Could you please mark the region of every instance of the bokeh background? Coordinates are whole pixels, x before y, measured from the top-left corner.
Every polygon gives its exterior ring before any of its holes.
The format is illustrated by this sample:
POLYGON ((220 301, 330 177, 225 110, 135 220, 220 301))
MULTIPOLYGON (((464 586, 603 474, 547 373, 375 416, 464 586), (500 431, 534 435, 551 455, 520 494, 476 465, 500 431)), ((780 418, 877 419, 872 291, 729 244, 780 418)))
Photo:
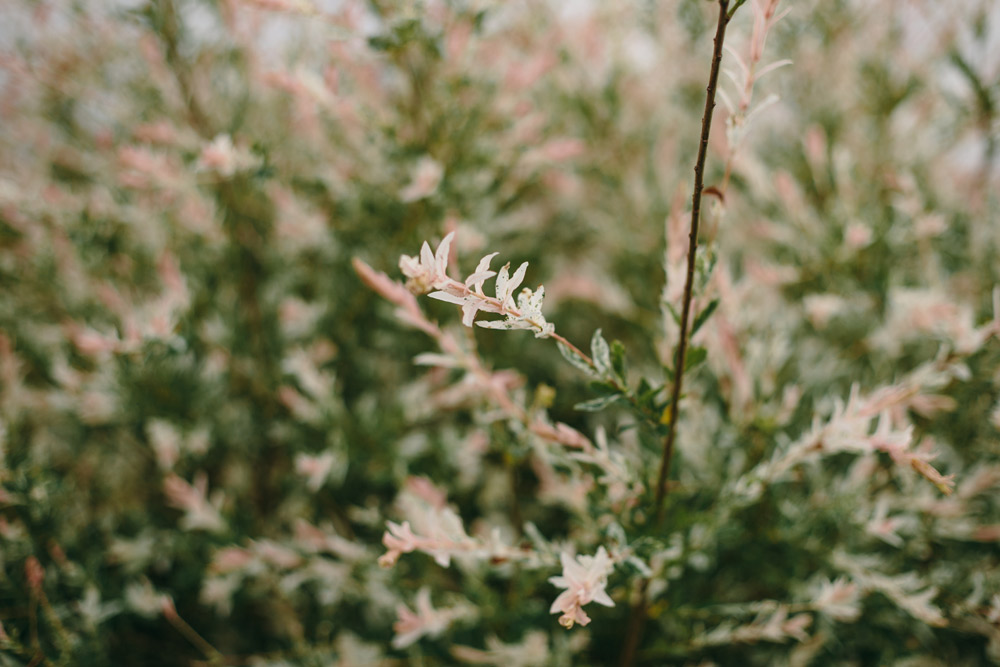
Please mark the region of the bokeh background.
MULTIPOLYGON (((457 259, 466 272, 487 251, 529 266, 528 285, 546 284, 546 316, 582 347, 596 328, 624 343, 633 369, 656 376, 671 357, 671 325, 662 305, 680 285, 665 278, 681 250, 716 10, 705 0, 585 2, 214 0, 6 0, 0 14, 0 665, 368 664, 613 664, 629 606, 625 594, 589 628, 568 633, 548 613, 554 572, 444 572, 426 558, 378 568, 385 521, 403 517, 398 498, 420 478, 445 488, 468 525, 498 525, 516 541, 527 521, 553 540, 588 534, 580 500, 548 478, 529 433, 490 415, 490 398, 443 369, 414 366, 412 358, 435 347, 355 275, 354 256, 397 279, 399 257, 456 230, 457 259), (425 585, 472 621, 409 647, 392 646, 397 610, 425 585), (488 636, 524 650, 505 654, 488 636)), ((793 61, 756 82, 753 116, 736 129, 721 104, 709 153, 707 184, 731 177, 704 233, 717 263, 711 290, 722 297, 717 324, 706 329, 707 364, 694 383, 676 466, 683 502, 709 512, 726 476, 794 438, 855 383, 866 390, 898 381, 942 358, 963 367, 933 378, 933 399, 900 408, 940 453, 935 465, 956 476, 960 502, 946 507, 933 485, 914 493, 869 473, 879 492, 829 481, 850 466, 839 459, 803 478, 706 542, 685 538, 693 559, 670 590, 672 607, 791 597, 822 567, 820 553, 840 540, 932 585, 947 627, 895 610, 886 592, 867 601, 862 624, 813 627, 827 638, 797 664, 983 664, 1000 659, 997 342, 988 333, 1000 271, 1000 15, 994 2, 805 0, 771 30, 762 62, 793 61), (869 544, 847 531, 898 511, 915 512, 869 544), (812 508, 810 517, 793 516, 788 499, 812 508), (961 497, 962 482, 975 475, 981 486, 961 497)), ((425 311, 477 347, 523 406, 591 434, 600 426, 641 462, 657 458, 625 415, 573 411, 589 388, 551 345, 522 332, 462 331, 450 306, 428 301, 425 311)), ((693 641, 717 622, 697 614, 665 624, 643 664, 780 664, 803 638, 693 641)), ((753 26, 748 4, 731 23, 729 44, 743 54, 753 26)), ((733 102, 742 91, 723 77, 733 102)))

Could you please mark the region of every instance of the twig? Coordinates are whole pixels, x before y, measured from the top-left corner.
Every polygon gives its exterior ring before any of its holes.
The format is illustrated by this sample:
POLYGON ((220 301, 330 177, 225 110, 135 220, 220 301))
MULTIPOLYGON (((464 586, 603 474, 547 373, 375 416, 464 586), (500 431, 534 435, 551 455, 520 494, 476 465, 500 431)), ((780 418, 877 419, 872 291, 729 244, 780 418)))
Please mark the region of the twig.
MULTIPOLYGON (((692 199, 691 229, 690 233, 679 342, 677 351, 670 409, 671 415, 657 482, 655 506, 655 524, 661 521, 675 439, 687 346, 688 330, 691 306, 702 191, 704 186, 704 170, 716 94, 726 28, 734 13, 745 0, 737 0, 732 9, 729 9, 729 0, 719 0, 719 13, 700 139, 695 168, 695 181, 692 199)), ((619 662, 622 667, 631 667, 635 662, 646 618, 648 580, 644 579, 639 585, 637 595, 638 599, 631 613, 619 662)))
POLYGON ((647 591, 649 579, 643 578, 638 584, 637 601, 631 612, 625 634, 624 642, 619 664, 623 667, 630 667, 634 664, 646 619, 647 609, 647 591))
POLYGON ((719 0, 720 11, 714 43, 714 49, 702 125, 701 137, 694 169, 695 174, 687 264, 680 328, 680 335, 675 362, 672 395, 670 406, 671 414, 656 487, 655 514, 656 524, 661 520, 674 445, 678 418, 678 405, 681 396, 688 339, 688 331, 691 307, 700 216, 701 201, 704 184, 704 170, 716 94, 726 28, 733 14, 728 11, 729 0, 719 0))
POLYGON ((199 649, 208 660, 210 665, 217 665, 224 664, 225 658, 214 646, 205 639, 179 615, 172 599, 164 598, 162 605, 163 615, 168 622, 193 645, 199 649))

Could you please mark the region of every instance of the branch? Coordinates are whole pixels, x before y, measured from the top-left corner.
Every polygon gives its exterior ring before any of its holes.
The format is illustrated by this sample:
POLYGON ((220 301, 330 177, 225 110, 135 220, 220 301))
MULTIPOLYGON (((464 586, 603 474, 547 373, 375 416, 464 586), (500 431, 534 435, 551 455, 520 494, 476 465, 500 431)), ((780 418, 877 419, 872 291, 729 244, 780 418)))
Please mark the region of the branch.
MULTIPOLYGON (((678 405, 682 388, 691 305, 700 211, 704 177, 704 169, 714 107, 726 28, 734 13, 746 0, 737 0, 731 10, 728 0, 719 0, 719 14, 702 126, 701 137, 695 167, 695 181, 692 203, 691 224, 679 343, 676 357, 674 379, 670 408, 672 412, 659 472, 655 505, 655 524, 661 520, 676 432, 678 405)), ((622 667, 630 667, 635 663, 646 617, 648 579, 643 579, 639 584, 637 592, 638 599, 631 613, 619 662, 622 667)))
MULTIPOLYGON (((726 28, 733 12, 728 11, 729 0, 719 0, 719 16, 714 43, 714 49, 703 118, 701 136, 695 167, 695 181, 693 194, 687 266, 680 326, 680 335, 674 369, 674 377, 670 407, 671 415, 656 486, 655 519, 657 524, 661 519, 675 440, 678 417, 678 406, 681 395, 686 357, 698 236, 702 192, 704 185, 704 171, 721 61, 726 28)), ((733 11, 743 2, 737 1, 733 11)))

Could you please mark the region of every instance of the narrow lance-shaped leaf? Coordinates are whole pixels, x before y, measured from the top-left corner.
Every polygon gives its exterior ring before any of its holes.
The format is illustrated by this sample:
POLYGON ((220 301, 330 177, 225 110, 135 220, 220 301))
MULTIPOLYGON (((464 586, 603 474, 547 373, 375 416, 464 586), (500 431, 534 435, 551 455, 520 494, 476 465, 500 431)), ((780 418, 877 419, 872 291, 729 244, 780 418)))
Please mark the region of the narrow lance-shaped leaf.
POLYGON ((704 361, 707 357, 707 349, 699 346, 692 346, 687 352, 684 366, 686 371, 691 369, 704 361))
POLYGON ((699 331, 699 330, 714 312, 719 304, 719 299, 713 299, 698 315, 695 320, 692 327, 691 334, 692 336, 699 331))
POLYGON ((429 294, 428 297, 437 300, 458 305, 463 305, 467 303, 468 297, 459 296, 443 291, 437 291, 429 294))
POLYGON ((523 281, 525 276, 528 265, 528 262, 523 262, 514 273, 511 277, 507 289, 508 295, 511 296, 517 289, 523 281))
POLYGON ((623 386, 626 382, 626 370, 625 347, 621 341, 617 340, 612 342, 610 349, 611 364, 614 372, 617 378, 623 386))
POLYGON ((601 410, 619 401, 621 397, 620 393, 613 395, 600 397, 576 404, 573 408, 580 411, 594 412, 601 410))
POLYGON ((504 302, 507 286, 509 279, 509 262, 500 269, 500 270, 496 278, 495 284, 496 292, 496 297, 501 303, 501 305, 505 305, 504 302))
POLYGON ((639 386, 636 392, 636 399, 640 406, 647 409, 651 409, 655 403, 655 398, 664 387, 665 385, 651 386, 644 377, 640 382, 639 386))
POLYGON ((663 304, 667 309, 675 323, 679 325, 681 321, 681 316, 673 306, 667 301, 663 301, 663 304))
POLYGON ((494 252, 483 257, 478 264, 475 271, 466 279, 465 284, 478 292, 482 293, 482 283, 486 280, 496 275, 496 272, 490 270, 489 265, 491 261, 498 253, 494 252))
POLYGON ((557 346, 562 356, 572 365, 579 370, 592 377, 596 375, 594 369, 583 359, 561 341, 557 341, 557 346))
POLYGON ((620 394, 621 392, 619 388, 614 383, 605 381, 593 381, 589 383, 590 389, 596 394, 604 396, 620 394))
POLYGON ((602 377, 607 377, 611 375, 612 369, 609 346, 601 334, 601 330, 597 329, 594 333, 591 342, 591 353, 595 368, 598 374, 602 377))

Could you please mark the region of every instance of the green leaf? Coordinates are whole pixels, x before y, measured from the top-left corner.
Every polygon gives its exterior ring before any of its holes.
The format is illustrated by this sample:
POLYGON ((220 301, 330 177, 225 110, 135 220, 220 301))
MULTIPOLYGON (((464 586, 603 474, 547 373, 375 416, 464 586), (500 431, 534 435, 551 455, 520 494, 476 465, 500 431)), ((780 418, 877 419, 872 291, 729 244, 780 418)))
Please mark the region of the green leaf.
POLYGON ((616 340, 611 343, 610 351, 611 363, 614 372, 620 383, 624 385, 626 381, 626 369, 625 348, 623 342, 616 340))
POLYGON ((705 347, 695 346, 690 348, 687 352, 684 367, 686 372, 704 361, 707 357, 707 351, 705 347))
POLYGON ((663 388, 663 385, 655 386, 651 386, 647 383, 644 382, 640 384, 636 399, 640 406, 647 408, 654 406, 655 398, 663 388))
POLYGON ((612 367, 610 355, 610 349, 607 343, 601 334, 601 330, 597 329, 594 333, 591 342, 591 353, 595 369, 600 377, 610 377, 612 372, 612 367))
POLYGON ((380 35, 369 37, 368 42, 369 47, 374 50, 383 52, 388 51, 394 46, 394 42, 388 37, 380 35))
POLYGON ((713 313, 719 305, 719 299, 713 299, 698 315, 695 320, 692 327, 691 333, 692 337, 700 329, 713 313))
POLYGON ((617 385, 611 382, 603 381, 592 381, 589 385, 590 389, 595 393, 604 396, 615 395, 621 393, 617 385))
POLYGON ((594 412, 599 411, 619 401, 621 397, 620 393, 615 395, 605 396, 593 399, 579 403, 574 406, 574 409, 580 411, 594 412))
POLYGON ((561 342, 557 341, 557 347, 564 358, 572 365, 579 370, 592 377, 595 376, 595 370, 583 359, 567 346, 561 342))
POLYGON ((696 254, 695 271, 695 293, 701 293, 705 288, 711 276, 717 261, 717 254, 712 246, 700 245, 696 254))
POLYGON ((680 325, 681 319, 680 314, 676 310, 669 302, 663 301, 664 305, 668 310, 676 324, 680 325))

